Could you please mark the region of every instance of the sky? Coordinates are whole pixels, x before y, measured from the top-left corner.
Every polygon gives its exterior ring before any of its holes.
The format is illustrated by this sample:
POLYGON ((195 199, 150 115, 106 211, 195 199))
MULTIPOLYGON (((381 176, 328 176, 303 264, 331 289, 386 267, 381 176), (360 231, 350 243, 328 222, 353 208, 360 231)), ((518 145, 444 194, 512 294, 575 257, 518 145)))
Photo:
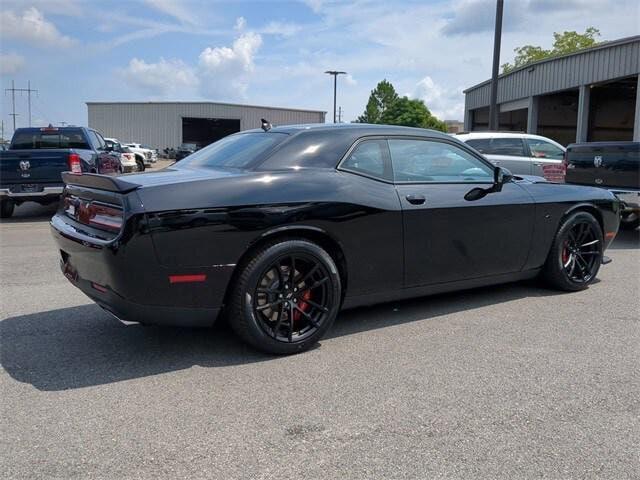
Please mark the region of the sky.
MULTIPOLYGON (((214 101, 323 110, 332 118, 333 84, 325 70, 343 70, 349 74, 338 79, 338 104, 344 111, 343 121, 352 121, 362 113, 370 92, 381 79, 391 80, 399 94, 424 100, 430 110, 440 119, 463 120, 464 90, 491 77, 495 0, 337 0, 220 1, 214 0, 0 0, 0 75, 3 92, 1 114, 7 137, 12 132, 11 95, 6 90, 14 80, 16 88, 32 87, 32 124, 39 125, 68 123, 87 125, 87 101, 214 101)), ((514 47, 529 44, 551 47, 553 32, 569 30, 583 31, 591 25, 601 30, 601 40, 612 40, 640 33, 640 2, 636 0, 505 0, 501 62, 512 61, 514 47)), ((28 125, 27 96, 16 93, 17 127, 28 125)))

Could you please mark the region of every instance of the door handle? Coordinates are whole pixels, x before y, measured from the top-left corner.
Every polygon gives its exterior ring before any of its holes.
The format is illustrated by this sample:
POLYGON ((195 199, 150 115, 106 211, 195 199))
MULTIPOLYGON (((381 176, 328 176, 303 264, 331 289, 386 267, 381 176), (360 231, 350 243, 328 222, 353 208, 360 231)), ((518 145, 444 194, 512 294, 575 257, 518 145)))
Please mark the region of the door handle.
POLYGON ((420 205, 425 203, 426 199, 423 195, 414 195, 410 194, 406 196, 407 201, 412 204, 415 205, 420 205))

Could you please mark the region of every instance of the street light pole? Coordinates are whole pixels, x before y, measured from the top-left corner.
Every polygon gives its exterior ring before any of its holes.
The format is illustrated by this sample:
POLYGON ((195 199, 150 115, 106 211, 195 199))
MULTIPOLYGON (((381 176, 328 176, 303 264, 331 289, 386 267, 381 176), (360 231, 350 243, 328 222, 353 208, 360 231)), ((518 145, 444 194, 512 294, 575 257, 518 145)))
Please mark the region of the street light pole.
POLYGON ((494 46, 492 72, 489 113, 489 130, 492 131, 498 130, 499 126, 498 118, 497 99, 498 76, 499 68, 499 62, 501 42, 502 22, 504 0, 497 0, 494 39, 494 46))
POLYGON ((325 71, 325 73, 333 76, 334 78, 334 88, 333 109, 333 123, 336 123, 336 117, 337 109, 336 111, 337 103, 337 76, 342 74, 346 74, 348 72, 340 71, 325 71))

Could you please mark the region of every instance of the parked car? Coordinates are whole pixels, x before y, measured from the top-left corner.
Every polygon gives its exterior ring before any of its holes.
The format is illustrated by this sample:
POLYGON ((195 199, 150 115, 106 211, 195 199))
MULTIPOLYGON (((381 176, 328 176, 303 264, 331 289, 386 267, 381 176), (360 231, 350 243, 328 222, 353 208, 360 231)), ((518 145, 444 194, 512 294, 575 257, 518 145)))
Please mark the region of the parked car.
POLYGON ((144 164, 141 160, 137 160, 134 153, 131 152, 127 147, 123 147, 117 139, 109 138, 105 138, 106 150, 118 155, 120 160, 122 173, 129 173, 137 171, 144 171, 144 164))
POLYGON ((140 144, 136 143, 126 143, 122 145, 128 148, 131 152, 135 154, 137 159, 142 161, 145 167, 150 166, 157 160, 157 154, 155 154, 155 151, 144 147, 140 144))
POLYGON ((101 135, 94 130, 82 127, 57 127, 50 126, 42 128, 20 128, 15 131, 9 149, 0 153, 0 187, 1 217, 6 218, 12 216, 15 206, 25 202, 36 202, 42 204, 49 204, 58 200, 63 188, 61 173, 67 170, 76 173, 87 172, 105 174, 118 174, 121 169, 119 157, 107 151, 105 143, 101 135))
POLYGON ((621 214, 621 228, 634 229, 640 226, 640 142, 593 142, 572 144, 567 147, 566 158, 566 182, 579 185, 592 185, 608 189, 622 201, 623 207, 621 214))
POLYGON ((476 132, 466 133, 456 134, 456 138, 468 144, 481 153, 496 166, 501 166, 506 168, 516 175, 535 175, 543 177, 549 181, 562 182, 564 178, 563 160, 565 149, 562 145, 548 138, 542 136, 523 133, 503 132, 476 132))
POLYGON ((221 310, 239 336, 258 349, 282 355, 310 348, 328 331, 340 309, 542 276, 551 287, 568 291, 584 290, 593 282, 618 227, 620 201, 605 189, 551 183, 537 177, 515 178, 508 170, 491 164, 475 150, 444 133, 407 127, 355 124, 327 125, 284 126, 229 135, 162 171, 118 177, 65 174, 66 194, 50 225, 61 254, 61 268, 69 280, 103 308, 122 320, 148 324, 211 325, 221 310))
POLYGON ((192 154, 198 150, 197 145, 193 143, 183 143, 176 149, 175 154, 175 160, 178 161, 183 159, 192 154))

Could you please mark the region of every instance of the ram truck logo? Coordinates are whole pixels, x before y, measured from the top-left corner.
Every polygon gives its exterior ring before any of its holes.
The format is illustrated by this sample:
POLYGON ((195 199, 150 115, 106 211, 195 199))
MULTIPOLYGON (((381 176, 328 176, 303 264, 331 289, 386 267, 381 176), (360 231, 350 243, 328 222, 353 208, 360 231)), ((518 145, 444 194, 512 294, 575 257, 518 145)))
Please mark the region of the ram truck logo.
POLYGON ((30 169, 30 162, 28 161, 20 161, 19 164, 19 166, 22 171, 26 171, 30 169))
POLYGON ((595 156, 594 159, 594 167, 598 168, 601 167, 603 160, 602 161, 602 156, 595 156))

